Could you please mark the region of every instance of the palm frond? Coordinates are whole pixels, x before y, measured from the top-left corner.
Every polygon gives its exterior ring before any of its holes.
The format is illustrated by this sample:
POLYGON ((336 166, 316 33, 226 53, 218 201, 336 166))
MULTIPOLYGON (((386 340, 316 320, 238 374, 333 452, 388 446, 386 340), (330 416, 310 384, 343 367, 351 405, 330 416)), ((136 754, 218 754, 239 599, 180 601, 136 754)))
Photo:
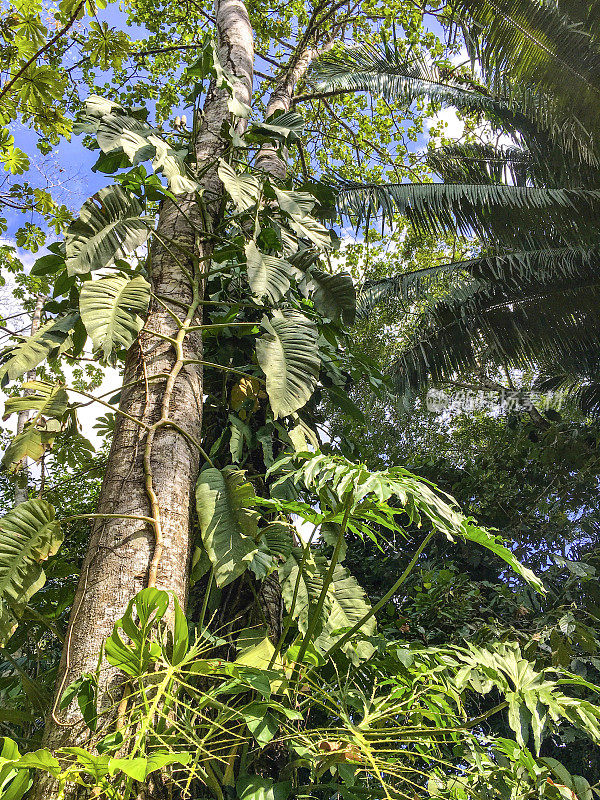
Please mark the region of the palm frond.
POLYGON ((600 51, 584 27, 557 8, 557 4, 544 0, 456 0, 453 4, 454 12, 470 24, 464 26, 467 46, 472 56, 482 65, 486 82, 495 87, 498 81, 505 83, 507 76, 525 83, 534 89, 551 94, 556 103, 566 109, 591 131, 597 131, 600 125, 600 51))
POLYGON ((570 86, 570 91, 583 87, 597 94, 600 90, 600 53, 585 29, 558 8, 556 3, 545 0, 454 0, 453 7, 455 14, 469 19, 474 25, 470 27, 466 42, 473 55, 494 75, 502 70, 553 91, 559 86, 570 86))
POLYGON ((490 143, 472 142, 462 142, 439 147, 427 154, 427 164, 447 183, 488 184, 511 183, 518 186, 525 186, 535 160, 528 150, 514 146, 501 146, 497 147, 490 143))
MULTIPOLYGON (((584 413, 595 416, 600 416, 600 370, 596 370, 593 376, 583 376, 579 374, 570 373, 546 374, 539 377, 534 383, 533 389, 538 392, 557 393, 574 402, 584 413)), ((600 351, 598 357, 598 365, 600 368, 600 351)))
POLYGON ((526 290, 507 292, 498 290, 495 294, 488 291, 476 292, 465 302, 450 300, 439 303, 428 313, 426 321, 415 334, 412 342, 394 365, 394 375, 398 389, 403 393, 415 391, 430 380, 437 382, 450 379, 455 374, 476 369, 484 362, 500 366, 510 365, 525 368, 538 367, 542 364, 552 365, 553 369, 579 372, 594 371, 598 362, 600 335, 600 319, 597 313, 597 305, 600 300, 600 277, 575 286, 568 279, 544 287, 533 284, 526 290))
POLYGON ((393 101, 402 98, 409 102, 421 97, 426 97, 445 106, 452 106, 467 112, 493 112, 495 108, 494 98, 482 92, 468 89, 455 83, 445 82, 437 65, 427 61, 421 54, 412 52, 406 55, 383 39, 380 43, 362 45, 323 55, 311 65, 310 79, 319 91, 367 91, 393 101))
POLYGON ((396 215, 403 215, 418 229, 434 235, 457 231, 465 235, 474 234, 482 239, 500 243, 510 247, 535 246, 543 242, 553 245, 587 241, 595 237, 600 206, 600 190, 553 189, 499 185, 457 184, 382 184, 353 182, 339 179, 338 203, 342 213, 352 218, 357 226, 381 216, 383 223, 392 221, 396 215), (540 229, 539 222, 543 214, 544 229, 540 229))
POLYGON ((497 255, 484 255, 472 259, 446 263, 365 282, 359 289, 357 301, 357 315, 364 318, 378 304, 393 297, 408 304, 425 298, 432 287, 442 281, 454 276, 457 280, 452 289, 452 302, 463 302, 477 290, 481 298, 486 294, 496 296, 499 287, 516 292, 532 287, 538 292, 558 281, 584 282, 600 274, 600 247, 590 248, 573 246, 561 248, 547 248, 519 251, 497 255))

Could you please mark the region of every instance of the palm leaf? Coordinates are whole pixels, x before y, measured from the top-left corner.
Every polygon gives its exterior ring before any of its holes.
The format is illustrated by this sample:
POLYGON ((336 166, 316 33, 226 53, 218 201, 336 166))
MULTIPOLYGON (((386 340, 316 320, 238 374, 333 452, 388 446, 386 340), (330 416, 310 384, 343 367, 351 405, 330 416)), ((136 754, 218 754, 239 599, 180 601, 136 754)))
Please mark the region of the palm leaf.
POLYGON ((416 332, 413 340, 393 368, 398 387, 402 392, 413 391, 430 380, 443 381, 458 373, 472 371, 485 361, 500 367, 509 364, 528 369, 542 364, 551 365, 553 370, 572 369, 578 372, 597 368, 600 325, 596 307, 600 299, 600 278, 594 278, 574 286, 572 281, 554 282, 545 287, 538 284, 512 292, 497 291, 495 295, 488 289, 480 294, 475 292, 467 302, 448 301, 436 304, 429 313, 427 323, 416 332))
MULTIPOLYGON (((569 95, 578 98, 579 108, 595 102, 596 108, 600 97, 600 53, 590 42, 589 33, 550 3, 537 0, 454 0, 455 12, 474 23, 475 33, 482 32, 482 36, 471 35, 467 37, 467 44, 489 73, 504 72, 566 99, 569 95)), ((597 109, 593 115, 598 119, 597 109)))
POLYGON ((499 285, 518 291, 520 287, 534 282, 550 284, 554 281, 568 279, 572 281, 587 280, 597 273, 600 263, 600 248, 566 247, 525 250, 495 256, 491 255, 419 269, 367 282, 361 287, 358 299, 359 316, 364 317, 373 307, 393 297, 409 303, 424 298, 434 285, 449 278, 463 279, 461 284, 455 282, 453 289, 453 301, 464 301, 476 291, 493 295, 499 285))
POLYGON ((417 229, 435 235, 457 230, 465 235, 474 234, 478 237, 513 246, 538 244, 542 241, 557 244, 556 240, 579 243, 582 238, 589 239, 594 238, 597 214, 600 210, 600 190, 551 189, 502 185, 456 184, 381 184, 340 181, 339 202, 342 213, 352 217, 357 226, 377 216, 391 223, 397 214, 406 216, 417 229), (536 224, 542 214, 547 224, 543 230, 536 224))
MULTIPOLYGON (((472 80, 467 89, 463 82, 443 80, 443 72, 434 64, 424 61, 421 55, 410 53, 406 55, 383 39, 380 44, 349 48, 322 56, 313 66, 312 75, 319 89, 325 91, 369 91, 393 101, 401 99, 409 103, 419 98, 425 98, 442 107, 452 107, 463 113, 483 115, 497 132, 523 135, 532 152, 536 150, 535 141, 542 133, 545 140, 563 149, 587 164, 600 165, 596 133, 598 119, 586 125, 575 111, 578 99, 575 92, 567 107, 550 91, 543 91, 538 87, 506 77, 505 70, 488 71, 491 86, 485 87, 472 80)), ((475 47, 478 38, 471 41, 475 47)), ((467 38, 471 42, 470 29, 467 38)))

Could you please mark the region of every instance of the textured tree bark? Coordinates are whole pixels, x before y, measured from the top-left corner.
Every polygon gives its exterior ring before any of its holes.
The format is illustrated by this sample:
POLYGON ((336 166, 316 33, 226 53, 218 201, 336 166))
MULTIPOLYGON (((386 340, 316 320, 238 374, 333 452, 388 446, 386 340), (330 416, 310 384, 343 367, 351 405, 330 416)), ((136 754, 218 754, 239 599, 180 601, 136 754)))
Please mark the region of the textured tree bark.
MULTIPOLYGON (((270 96, 265 113, 265 118, 269 118, 277 111, 288 112, 290 109, 295 88, 305 74, 313 59, 333 46, 333 41, 320 49, 306 48, 291 60, 286 71, 277 83, 275 88, 270 96)), ((257 167, 281 181, 286 178, 286 160, 280 157, 276 148, 269 144, 263 144, 256 160, 257 167)))
MULTIPOLYGON (((199 365, 183 365, 174 379, 167 413, 181 431, 165 423, 156 429, 146 466, 150 465, 151 485, 149 493, 144 461, 148 428, 165 416, 165 392, 176 358, 172 343, 161 337, 175 338, 179 328, 168 309, 183 318, 194 297, 188 274, 199 268, 201 273, 208 268, 213 241, 210 234, 220 219, 223 187, 217 176, 216 161, 227 146, 220 129, 229 116, 226 91, 211 87, 205 100, 201 124, 195 143, 204 206, 201 210, 193 196, 182 198, 177 205, 167 200, 163 206, 150 253, 153 298, 144 328, 127 356, 119 414, 99 503, 99 514, 153 517, 150 495, 154 492, 163 543, 158 564, 156 557, 156 529, 149 523, 125 518, 98 520, 93 528, 71 614, 57 682, 55 706, 46 723, 44 744, 51 749, 82 744, 88 738, 77 704, 57 710, 64 688, 84 672, 94 672, 101 646, 132 597, 148 584, 149 576, 155 570, 155 586, 175 592, 182 606, 186 602, 191 541, 191 500, 201 453, 189 439, 200 440, 202 419, 202 373, 199 365), (142 421, 143 427, 130 418, 142 421)), ((236 96, 249 105, 251 98, 253 63, 252 29, 242 0, 218 0, 215 8, 220 59, 223 66, 237 77, 236 96)), ((106 708, 120 699, 119 674, 104 661, 101 672, 100 701, 106 708)), ((184 358, 202 359, 201 333, 189 332, 183 344, 184 358)), ((40 778, 34 791, 36 799, 56 797, 56 781, 40 778)), ((202 304, 192 318, 194 326, 202 323, 202 304)), ((200 291, 205 277, 200 273, 200 291)))

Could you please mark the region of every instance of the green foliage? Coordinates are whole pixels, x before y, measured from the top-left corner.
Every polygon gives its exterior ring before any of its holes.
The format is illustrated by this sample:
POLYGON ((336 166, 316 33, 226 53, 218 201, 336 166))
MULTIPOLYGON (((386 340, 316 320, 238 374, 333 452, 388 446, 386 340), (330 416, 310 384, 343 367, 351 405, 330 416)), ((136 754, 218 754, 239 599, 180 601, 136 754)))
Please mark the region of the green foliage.
POLYGON ((143 315, 147 308, 150 296, 150 286, 141 275, 131 279, 120 275, 86 282, 80 294, 80 312, 82 321, 92 341, 94 347, 102 350, 104 358, 110 360, 113 351, 117 348, 128 350, 143 325, 143 315))
MULTIPOLYGON (((35 264, 32 277, 51 295, 42 312, 47 322, 33 337, 3 351, 3 385, 38 367, 35 395, 10 396, 6 412, 33 411, 33 416, 8 456, 37 455, 54 439, 43 470, 91 468, 67 401, 66 375, 87 402, 101 379, 81 369, 88 335, 101 362, 120 367, 142 326, 149 296, 153 242, 181 262, 181 282, 195 303, 154 296, 152 314, 167 304, 177 338, 166 337, 177 362, 165 385, 202 366, 203 430, 183 431, 171 421, 167 402, 135 452, 151 489, 152 433, 170 425, 204 459, 195 490, 199 533, 190 577, 194 586, 186 614, 169 593, 149 586, 132 599, 108 639, 96 673, 82 675, 66 689, 58 705, 77 704, 87 729, 85 746, 21 754, 7 739, 0 766, 3 796, 17 798, 26 791, 36 768, 58 778, 59 789, 124 800, 152 791, 170 796, 284 800, 290 797, 398 798, 424 795, 569 798, 589 800, 590 785, 538 751, 553 734, 549 728, 574 725, 594 742, 599 736, 594 684, 565 672, 567 647, 596 647, 591 624, 562 612, 547 635, 554 667, 521 630, 499 633, 509 644, 482 642, 480 647, 406 645, 401 637, 410 594, 430 611, 452 579, 424 563, 422 555, 445 562, 463 552, 515 572, 496 593, 512 611, 510 582, 521 580, 532 609, 547 603, 540 579, 520 562, 538 554, 518 552, 504 530, 490 532, 462 512, 449 494, 416 472, 386 464, 372 470, 359 448, 350 459, 349 425, 339 438, 326 426, 330 404, 372 432, 376 399, 385 403, 387 384, 369 355, 355 347, 347 331, 357 311, 352 274, 379 277, 365 258, 340 245, 331 224, 336 192, 309 173, 318 166, 336 167, 340 204, 360 221, 383 209, 390 220, 400 213, 435 236, 457 227, 525 248, 510 253, 484 252, 465 263, 458 252, 451 264, 369 284, 360 301, 364 310, 375 298, 422 303, 423 288, 455 279, 467 300, 507 279, 512 291, 533 290, 541 270, 573 280, 594 265, 596 188, 584 182, 557 188, 525 152, 468 151, 484 165, 470 170, 469 185, 426 184, 427 170, 406 147, 439 103, 488 114, 511 131, 515 102, 444 83, 447 67, 415 54, 424 42, 439 60, 436 38, 423 33, 420 12, 395 2, 347 21, 339 9, 312 12, 297 4, 249 10, 257 19, 256 44, 274 61, 285 36, 317 48, 340 31, 368 44, 349 59, 361 74, 320 88, 381 90, 393 108, 346 95, 294 99, 307 113, 286 112, 241 129, 252 110, 236 98, 236 78, 221 66, 216 43, 201 34, 205 16, 135 0, 129 7, 130 21, 147 25, 151 38, 137 43, 97 19, 81 40, 91 92, 75 128, 100 155, 95 170, 115 175, 115 183, 88 200, 64 240, 35 264), (197 161, 202 96, 218 90, 233 118, 222 128, 219 166, 197 161), (160 205, 180 204, 210 256, 201 260, 181 240, 164 241, 155 226, 160 205), (357 541, 375 550, 382 586, 365 593, 352 550, 357 541), (263 145, 298 160, 282 183, 254 168, 263 145), (214 167, 227 192, 217 215, 195 180, 214 167), (407 37, 377 53, 369 43, 399 19, 407 37), (126 688, 122 697, 99 691, 107 663, 126 688), (99 90, 94 67, 120 73, 99 90), (528 226, 542 214, 548 224, 534 243, 528 226), (381 179, 405 180, 416 181, 381 189, 381 179), (398 68, 391 77, 381 71, 393 57, 398 68), (178 114, 191 107, 191 131, 178 114), (391 128, 399 108, 407 124, 391 128), (164 122, 176 107, 178 116, 170 129, 164 122), (539 254, 552 237, 556 252, 539 254), (489 733, 488 723, 515 740, 489 733), (90 271, 111 269, 94 281, 90 271), (418 113, 402 106, 417 99, 418 113), (535 754, 524 748, 532 733, 535 754), (148 123, 150 99, 156 122, 148 123)), ((36 680, 29 678, 34 657, 21 655, 25 626, 15 632, 0 668, 0 692, 9 697, 6 717, 15 726, 25 686, 44 695, 40 671, 53 670, 86 532, 80 530, 67 557, 53 561, 40 621, 48 631, 36 640, 36 680)), ((465 507, 488 492, 503 497, 499 480, 462 493, 465 507)), ((463 151, 440 152, 439 170, 459 172, 463 151)), ((112 397, 97 430, 111 434, 120 410, 112 397)), ((43 241, 37 226, 24 227, 20 240, 35 250, 43 241)), ((24 737, 33 732, 50 699, 40 695, 24 737)), ((37 609, 17 608, 29 626, 37 609)), ((427 243, 419 245, 422 262, 432 262, 427 243)), ((442 607, 438 616, 460 617, 455 608, 442 607)), ((44 73, 32 72, 41 98, 44 73)), ((473 609, 480 595, 466 580, 473 609)), ((392 335, 387 321, 377 335, 392 335)), ((24 548, 36 536, 24 531, 24 548)))
POLYGON ((568 44, 584 46, 578 13, 571 8, 558 10, 535 3, 509 2, 500 5, 459 3, 456 9, 472 26, 466 41, 472 56, 480 60, 484 85, 460 75, 441 82, 439 70, 416 58, 408 60, 401 46, 383 41, 379 49, 368 46, 324 57, 314 76, 321 90, 369 90, 389 97, 428 98, 484 118, 495 131, 501 129, 513 136, 514 144, 507 148, 467 141, 434 150, 430 163, 446 181, 442 184, 341 183, 340 208, 361 224, 378 214, 391 223, 401 214, 424 233, 438 235, 451 231, 476 235, 482 242, 481 258, 445 264, 414 276, 400 276, 368 284, 363 308, 395 294, 419 293, 419 285, 450 277, 454 283, 431 304, 396 366, 397 383, 402 393, 477 367, 484 359, 495 367, 507 364, 542 369, 549 375, 571 374, 570 383, 590 382, 588 393, 578 395, 592 410, 597 404, 595 381, 598 335, 592 310, 597 290, 596 251, 597 156, 593 144, 598 121, 589 98, 598 94, 595 42, 585 40, 585 52, 574 66, 566 56, 568 44), (540 226, 540 212, 548 224, 540 226), (571 70, 574 81, 564 79, 571 70))
POLYGON ((142 207, 138 201, 118 186, 111 186, 101 190, 84 204, 77 219, 70 225, 65 238, 66 256, 66 265, 69 275, 83 274, 109 266, 117 259, 122 259, 129 253, 144 244, 149 234, 148 221, 142 217, 142 207))
POLYGON ((41 500, 28 500, 7 513, 0 520, 0 639, 4 643, 14 631, 19 617, 22 613, 25 605, 47 580, 41 563, 56 553, 62 541, 62 536, 59 522, 55 520, 54 508, 48 503, 41 500))

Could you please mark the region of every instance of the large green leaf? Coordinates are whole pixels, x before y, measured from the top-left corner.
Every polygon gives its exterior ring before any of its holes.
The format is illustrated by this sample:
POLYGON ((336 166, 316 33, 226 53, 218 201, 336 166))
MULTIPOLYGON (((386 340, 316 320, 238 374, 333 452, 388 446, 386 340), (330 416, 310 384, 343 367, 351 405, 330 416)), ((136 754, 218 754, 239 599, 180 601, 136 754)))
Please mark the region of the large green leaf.
MULTIPOLYGON (((330 607, 322 630, 315 642, 315 646, 323 652, 327 652, 343 634, 347 629, 352 627, 362 619, 369 611, 371 607, 368 603, 364 592, 354 577, 339 563, 334 569, 332 582, 328 590, 330 598, 330 607)), ((374 651, 373 645, 365 641, 356 643, 347 642, 342 648, 354 663, 370 658, 374 651)), ((370 617, 359 631, 363 634, 369 636, 375 633, 376 626, 375 617, 370 617)), ((329 565, 325 562, 320 568, 324 569, 329 565)))
POLYGON ((291 414, 306 404, 312 394, 318 378, 320 362, 317 344, 317 332, 315 324, 298 312, 289 310, 284 312, 275 310, 271 319, 263 317, 262 325, 267 333, 255 342, 258 362, 266 376, 266 389, 275 418, 291 414))
POLYGON ((18 617, 24 606, 29 600, 44 584, 46 579, 41 563, 56 553, 62 541, 59 522, 55 520, 54 508, 48 502, 38 499, 33 499, 20 504, 0 519, 0 643, 4 643, 11 635, 17 624, 18 617))
POLYGON ((111 186, 102 189, 84 203, 79 216, 69 227, 65 238, 67 271, 70 275, 87 273, 91 271, 109 266, 115 259, 122 258, 146 242, 150 231, 150 221, 142 216, 142 207, 137 199, 118 186, 111 186))
POLYGON ((31 381, 23 384, 22 388, 28 393, 21 396, 10 397, 6 400, 4 419, 14 413, 18 413, 22 411, 36 411, 37 413, 32 421, 45 417, 61 418, 67 409, 68 397, 66 390, 59 384, 52 384, 41 381, 31 381))
MULTIPOLYGON (((360 621, 370 611, 370 605, 366 601, 364 592, 355 579, 344 567, 338 564, 334 569, 317 629, 318 634, 313 644, 323 653, 327 652, 346 630, 360 621)), ((329 567, 329 562, 321 556, 310 554, 303 561, 301 548, 293 548, 292 553, 279 570, 283 600, 289 613, 291 612, 301 634, 305 634, 309 625, 309 621, 320 596, 329 567)), ((373 652, 373 647, 368 642, 348 643, 342 647, 352 661, 357 662, 369 658, 373 652)), ((362 627, 361 632, 368 636, 374 634, 376 625, 375 620, 372 616, 362 627)))
POLYGON ((21 433, 17 434, 5 451, 2 460, 2 467, 9 471, 15 469, 26 457, 37 462, 51 445, 62 426, 53 419, 41 426, 29 422, 21 433))
POLYGON ((113 775, 120 771, 137 781, 144 782, 152 772, 173 764, 180 764, 184 765, 188 764, 192 757, 192 754, 187 752, 177 752, 157 751, 152 753, 149 757, 138 757, 115 759, 111 759, 108 763, 108 772, 113 775))
POLYGON ((68 395, 63 387, 39 381, 31 381, 22 386, 29 393, 22 396, 12 397, 6 401, 4 418, 22 411, 36 411, 34 415, 27 423, 23 431, 15 437, 5 452, 1 464, 9 470, 21 463, 25 457, 38 461, 62 427, 60 421, 66 412, 68 404, 68 395))
POLYGON ((294 214, 290 216, 289 224, 299 238, 308 240, 320 249, 324 250, 332 247, 332 240, 328 229, 326 228, 312 216, 308 215, 294 214))
POLYGON ((157 660, 161 654, 161 647, 152 637, 152 632, 164 618, 169 605, 169 594, 165 591, 149 587, 141 591, 130 600, 122 618, 117 621, 110 636, 105 640, 105 653, 109 663, 131 676, 138 677, 146 674, 152 661, 157 660), (121 635, 121 630, 126 635, 125 641, 121 635))
POLYGON ((256 246, 255 241, 249 241, 245 249, 249 284, 255 298, 260 301, 266 295, 272 303, 276 303, 283 297, 290 286, 290 277, 296 272, 293 266, 284 259, 261 253, 256 246))
POLYGON ((346 324, 353 324, 356 311, 356 295, 354 286, 351 276, 346 272, 331 274, 316 268, 311 268, 309 278, 316 288, 313 295, 313 300, 316 307, 323 315, 334 321, 342 321, 346 324))
POLYGON ((254 176, 249 174, 244 174, 238 175, 233 168, 225 160, 219 159, 218 175, 226 190, 233 200, 238 211, 242 211, 247 210, 254 206, 258 199, 260 191, 260 187, 258 179, 254 176))
POLYGON ((203 543, 213 566, 216 584, 220 587, 228 585, 246 570, 258 549, 256 542, 258 535, 257 512, 250 507, 254 493, 252 486, 245 481, 242 473, 232 469, 221 471, 214 467, 201 471, 196 487, 196 504, 203 543))
POLYGON ((310 214, 317 202, 315 197, 311 194, 306 192, 282 190, 273 185, 273 190, 276 196, 278 204, 281 210, 293 216, 294 215, 301 217, 310 214))
POLYGON ((196 191, 198 184, 186 175, 186 166, 181 155, 168 144, 159 134, 157 130, 141 120, 119 114, 110 114, 103 117, 97 132, 97 140, 103 152, 107 154, 115 154, 122 151, 134 165, 146 160, 152 160, 152 166, 155 172, 162 172, 168 180, 170 190, 175 194, 190 193, 196 191))
POLYGON ((109 359, 117 347, 128 349, 134 340, 143 324, 143 320, 138 314, 143 314, 146 310, 150 295, 150 286, 142 276, 129 279, 121 274, 86 282, 82 288, 80 296, 80 311, 82 320, 92 340, 94 347, 102 350, 105 358, 109 359))
POLYGON ((15 346, 4 351, 2 358, 4 363, 0 369, 0 382, 3 386, 10 381, 15 380, 34 368, 60 348, 68 338, 70 333, 74 328, 80 315, 73 313, 50 321, 44 325, 32 336, 15 346))
MULTIPOLYGON (((287 611, 291 614, 301 633, 305 634, 308 629, 311 614, 316 606, 323 588, 323 570, 313 552, 308 552, 303 558, 303 550, 298 547, 293 547, 289 556, 279 569, 279 573, 282 595, 287 611)), ((317 629, 320 633, 331 609, 332 595, 328 591, 317 629)))
POLYGON ((302 134, 304 125, 304 120, 300 115, 292 111, 288 111, 277 116, 273 115, 264 122, 257 123, 253 123, 248 134, 248 139, 253 140, 265 140, 274 139, 281 142, 286 142, 290 144, 298 140, 302 134))

